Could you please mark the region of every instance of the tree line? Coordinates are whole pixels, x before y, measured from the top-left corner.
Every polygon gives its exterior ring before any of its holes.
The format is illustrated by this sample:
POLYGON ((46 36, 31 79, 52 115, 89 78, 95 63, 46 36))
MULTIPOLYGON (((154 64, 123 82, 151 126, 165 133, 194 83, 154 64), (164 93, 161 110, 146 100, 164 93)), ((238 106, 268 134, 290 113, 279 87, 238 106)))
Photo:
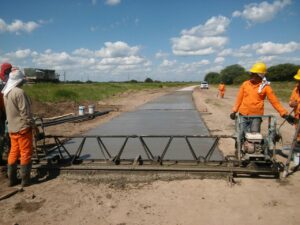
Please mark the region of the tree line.
MULTIPOLYGON (((249 74, 245 68, 238 64, 234 64, 234 65, 227 66, 227 67, 220 71, 220 73, 214 72, 210 72, 206 74, 204 80, 208 82, 209 83, 218 83, 223 82, 226 84, 239 84, 248 79, 249 79, 249 74)), ((285 64, 279 64, 268 68, 266 77, 270 81, 292 81, 294 76, 300 68, 300 65, 290 64, 291 63, 287 63, 285 64)))

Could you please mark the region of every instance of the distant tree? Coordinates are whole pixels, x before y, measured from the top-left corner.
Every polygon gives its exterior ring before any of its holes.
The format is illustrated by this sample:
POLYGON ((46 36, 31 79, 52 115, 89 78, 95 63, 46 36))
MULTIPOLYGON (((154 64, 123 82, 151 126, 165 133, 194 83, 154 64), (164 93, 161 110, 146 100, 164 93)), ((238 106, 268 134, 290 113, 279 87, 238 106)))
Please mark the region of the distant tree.
POLYGON ((293 77, 297 72, 300 67, 300 65, 296 65, 287 63, 285 64, 280 64, 273 66, 271 66, 268 70, 267 78, 271 81, 286 81, 293 80, 293 77))
POLYGON ((206 74, 204 80, 208 82, 209 83, 219 83, 220 81, 220 74, 216 72, 210 72, 206 74))
POLYGON ((161 81, 159 80, 154 80, 154 83, 161 83, 161 81))
POLYGON ((87 80, 86 83, 93 83, 93 81, 89 80, 87 80))
POLYGON ((246 74, 245 68, 237 64, 235 64, 233 65, 227 66, 227 67, 223 69, 220 73, 221 74, 221 78, 220 79, 226 84, 233 84, 234 79, 237 79, 237 77, 241 76, 245 74, 246 74))
POLYGON ((144 82, 147 83, 153 83, 153 80, 150 78, 146 78, 144 82))
POLYGON ((128 82, 130 83, 138 83, 138 81, 133 79, 128 82))

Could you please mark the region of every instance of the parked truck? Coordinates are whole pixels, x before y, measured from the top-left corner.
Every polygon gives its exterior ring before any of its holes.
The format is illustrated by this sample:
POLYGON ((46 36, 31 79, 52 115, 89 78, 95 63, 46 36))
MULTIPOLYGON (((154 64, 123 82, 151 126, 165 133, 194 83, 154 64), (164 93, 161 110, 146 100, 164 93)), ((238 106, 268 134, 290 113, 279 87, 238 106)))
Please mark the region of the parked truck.
POLYGON ((44 69, 34 68, 24 68, 24 71, 26 78, 29 83, 48 82, 59 82, 59 74, 55 72, 55 70, 44 69))

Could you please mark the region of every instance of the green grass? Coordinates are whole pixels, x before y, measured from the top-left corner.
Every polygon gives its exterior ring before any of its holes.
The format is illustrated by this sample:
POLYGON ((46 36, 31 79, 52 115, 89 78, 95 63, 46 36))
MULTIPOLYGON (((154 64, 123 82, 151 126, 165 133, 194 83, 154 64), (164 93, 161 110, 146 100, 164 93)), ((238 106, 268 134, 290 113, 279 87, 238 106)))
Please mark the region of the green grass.
POLYGON ((97 101, 105 99, 115 95, 129 91, 136 91, 148 89, 157 89, 165 87, 177 87, 190 85, 193 83, 100 83, 78 84, 63 84, 41 83, 39 84, 24 85, 24 89, 29 96, 36 101, 43 102, 54 102, 73 101, 77 102, 86 100, 91 101, 97 101))
POLYGON ((271 82, 271 86, 276 95, 280 100, 284 102, 288 102, 292 92, 296 84, 295 82, 271 82))

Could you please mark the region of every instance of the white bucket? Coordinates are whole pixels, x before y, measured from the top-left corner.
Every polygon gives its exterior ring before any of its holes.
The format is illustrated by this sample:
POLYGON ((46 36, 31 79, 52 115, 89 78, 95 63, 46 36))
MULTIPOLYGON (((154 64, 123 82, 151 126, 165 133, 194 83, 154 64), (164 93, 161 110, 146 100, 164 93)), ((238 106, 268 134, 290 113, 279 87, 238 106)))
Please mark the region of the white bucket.
POLYGON ((90 114, 94 114, 95 106, 93 105, 89 105, 88 108, 88 113, 90 114))
POLYGON ((79 113, 77 114, 81 115, 84 115, 85 106, 79 106, 79 113))
POLYGON ((300 153, 294 153, 293 158, 293 159, 295 166, 299 165, 299 164, 300 160, 299 162, 300 157, 300 153))

